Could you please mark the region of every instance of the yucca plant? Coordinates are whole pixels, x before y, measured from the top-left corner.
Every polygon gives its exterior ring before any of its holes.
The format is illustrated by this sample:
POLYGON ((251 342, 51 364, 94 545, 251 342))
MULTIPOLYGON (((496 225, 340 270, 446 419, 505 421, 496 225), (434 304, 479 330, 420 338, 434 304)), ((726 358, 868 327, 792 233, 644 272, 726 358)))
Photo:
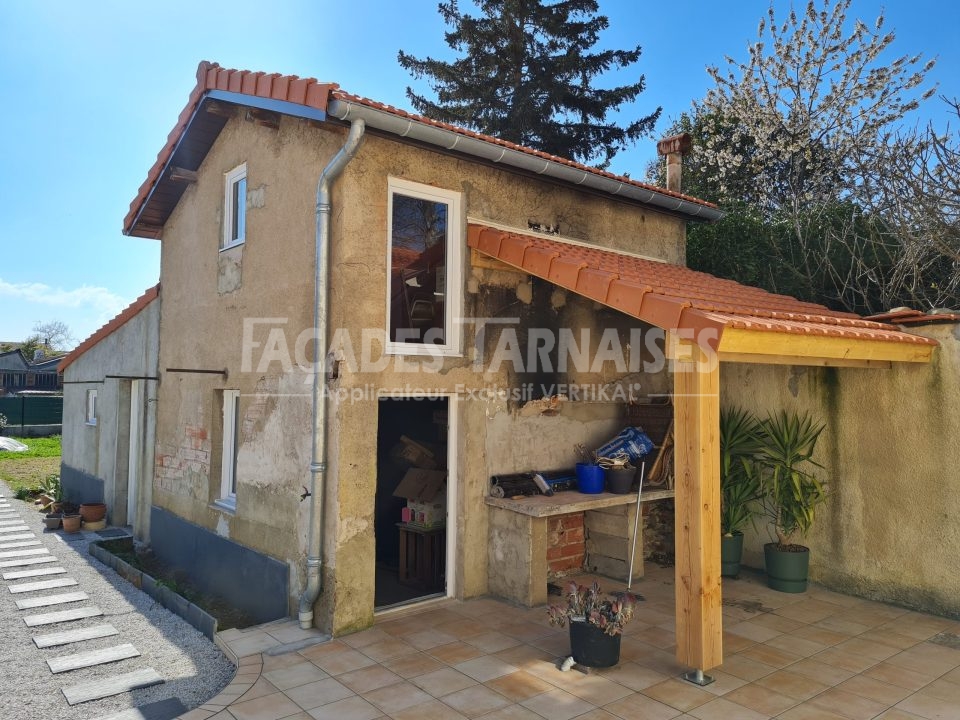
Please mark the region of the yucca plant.
POLYGON ((758 459, 762 469, 761 477, 762 489, 761 505, 776 531, 778 549, 789 550, 796 537, 805 537, 814 521, 817 507, 826 500, 826 491, 824 486, 808 467, 823 467, 811 459, 816 445, 825 427, 823 423, 815 420, 807 413, 782 411, 761 421, 761 449, 758 459))
POLYGON ((761 424, 752 414, 740 408, 720 410, 720 481, 721 503, 721 534, 730 535, 742 532, 745 527, 753 521, 758 512, 757 503, 761 496, 761 484, 757 464, 757 457, 762 448, 760 440, 761 424))

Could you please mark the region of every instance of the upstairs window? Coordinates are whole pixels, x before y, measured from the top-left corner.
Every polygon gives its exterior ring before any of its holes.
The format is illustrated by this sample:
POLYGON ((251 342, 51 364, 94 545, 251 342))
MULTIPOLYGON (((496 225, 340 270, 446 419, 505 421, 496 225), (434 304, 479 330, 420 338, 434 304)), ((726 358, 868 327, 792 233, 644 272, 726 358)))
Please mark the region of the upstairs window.
POLYGON ((247 183, 247 168, 245 163, 225 174, 224 220, 223 225, 223 236, 220 249, 226 249, 244 243, 245 239, 246 211, 247 183))
POLYGON ((457 355, 460 351, 460 326, 462 285, 460 252, 461 238, 460 194, 391 177, 389 181, 388 219, 388 341, 387 352, 395 354, 426 354, 457 355))

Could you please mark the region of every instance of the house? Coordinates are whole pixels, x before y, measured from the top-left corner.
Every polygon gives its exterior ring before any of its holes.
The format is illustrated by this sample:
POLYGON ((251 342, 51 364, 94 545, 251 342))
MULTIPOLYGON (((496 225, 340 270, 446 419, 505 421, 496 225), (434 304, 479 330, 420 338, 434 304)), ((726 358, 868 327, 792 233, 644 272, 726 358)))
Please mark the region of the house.
POLYGON ((160 301, 160 289, 158 285, 149 289, 115 317, 59 360, 58 370, 64 377, 61 481, 65 499, 77 503, 103 502, 108 506, 108 521, 115 525, 131 525, 137 538, 149 537, 149 512, 140 512, 150 507, 152 490, 160 301))
MULTIPOLYGON (((930 362, 937 340, 685 269, 685 223, 719 219, 718 209, 678 190, 682 138, 660 143, 669 164, 668 188, 660 188, 413 115, 311 79, 232 70, 201 62, 196 86, 123 222, 125 234, 160 240, 163 295, 156 391, 155 467, 148 535, 154 551, 260 620, 291 614, 338 635, 370 626, 375 615, 409 601, 494 594, 532 605, 545 601, 550 513, 530 514, 519 501, 489 498, 490 477, 502 474, 573 467, 576 443, 595 447, 623 427, 625 402, 674 394, 676 419, 677 649, 679 661, 703 671, 722 662, 719 572, 717 428, 721 363, 851 366, 930 362)), ((553 515, 575 518, 618 501, 608 496, 553 515)))
POLYGON ((41 354, 32 360, 28 360, 19 347, 5 352, 0 352, 0 396, 16 395, 26 391, 33 392, 56 393, 60 391, 62 387, 56 368, 59 358, 45 359, 41 354))

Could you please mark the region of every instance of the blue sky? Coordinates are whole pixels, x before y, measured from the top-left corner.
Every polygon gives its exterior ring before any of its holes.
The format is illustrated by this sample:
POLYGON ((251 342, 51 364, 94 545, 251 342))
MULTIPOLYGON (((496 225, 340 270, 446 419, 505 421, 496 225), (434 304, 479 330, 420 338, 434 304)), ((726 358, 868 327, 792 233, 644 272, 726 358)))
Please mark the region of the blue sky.
MULTIPOLYGON (((443 39, 444 27, 433 0, 282 1, 272 4, 244 0, 191 2, 133 3, 114 0, 89 3, 51 1, 0 4, 0 195, 0 341, 23 340, 37 321, 63 320, 81 341, 159 279, 160 242, 122 236, 121 221, 194 85, 197 62, 206 58, 227 67, 295 74, 334 81, 349 91, 408 109, 404 89, 411 84, 424 91, 395 61, 400 48, 419 56, 451 57, 443 39)), ((631 82, 636 71, 646 75, 647 89, 624 117, 664 107, 657 135, 711 85, 704 66, 723 63, 724 54, 742 59, 768 6, 767 0, 675 0, 667 5, 631 0, 600 0, 601 10, 612 23, 601 44, 625 48, 639 43, 645 51, 637 67, 618 81, 631 82)), ((890 0, 886 3, 887 27, 896 31, 895 51, 939 58, 932 75, 945 95, 960 96, 959 4, 946 0, 890 0)), ((640 178, 655 152, 653 139, 617 156, 610 169, 640 178)), ((873 22, 884 2, 853 0, 852 14, 873 22)), ((946 111, 938 100, 927 106, 926 115, 945 122, 946 111)), ((775 0, 781 18, 790 2, 775 0)))

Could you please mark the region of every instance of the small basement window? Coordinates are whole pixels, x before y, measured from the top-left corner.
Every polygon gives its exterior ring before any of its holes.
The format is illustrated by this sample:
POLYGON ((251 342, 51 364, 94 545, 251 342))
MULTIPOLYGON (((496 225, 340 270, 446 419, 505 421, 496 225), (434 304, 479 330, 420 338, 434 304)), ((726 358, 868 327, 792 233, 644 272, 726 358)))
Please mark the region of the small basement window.
POLYGON ((458 355, 460 351, 460 326, 462 285, 460 252, 461 240, 460 193, 390 177, 388 187, 388 256, 389 276, 387 306, 388 326, 387 353, 408 354, 458 355))
POLYGON ((225 186, 223 236, 221 244, 221 250, 230 248, 245 242, 247 179, 247 171, 246 162, 225 174, 225 186))

